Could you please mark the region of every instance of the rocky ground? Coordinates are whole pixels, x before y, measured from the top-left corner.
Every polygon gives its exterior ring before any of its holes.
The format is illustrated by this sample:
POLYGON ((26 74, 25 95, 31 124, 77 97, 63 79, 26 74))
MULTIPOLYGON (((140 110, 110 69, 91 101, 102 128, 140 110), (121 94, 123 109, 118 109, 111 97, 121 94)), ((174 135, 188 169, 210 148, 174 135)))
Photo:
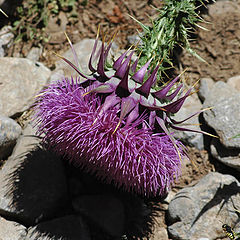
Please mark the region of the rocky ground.
MULTIPOLYGON (((86 7, 79 6, 79 21, 69 24, 63 12, 50 22, 47 30, 51 37, 48 44, 37 45, 32 41, 12 44, 13 36, 6 27, 0 32, 0 77, 0 235, 0 239, 62 239, 123 239, 126 234, 130 240, 134 235, 144 239, 144 235, 149 235, 151 240, 162 239, 225 239, 221 226, 224 222, 233 227, 236 232, 240 232, 240 215, 235 209, 240 209, 240 138, 232 138, 240 132, 240 78, 239 74, 240 46, 239 24, 240 20, 239 1, 219 1, 208 6, 209 10, 202 16, 209 22, 208 27, 211 31, 205 32, 199 29, 197 39, 192 45, 209 64, 203 63, 183 52, 179 57, 178 72, 183 68, 188 67, 188 82, 194 82, 200 78, 198 95, 191 96, 177 117, 181 119, 202 108, 214 107, 190 122, 196 130, 200 128, 198 124, 202 124, 201 128, 218 136, 219 140, 199 134, 180 134, 176 136, 188 145, 191 162, 184 162, 181 177, 165 199, 151 199, 151 201, 118 191, 112 186, 106 186, 90 176, 68 165, 52 152, 45 150, 45 146, 39 145, 40 141, 35 135, 35 130, 29 123, 31 112, 30 107, 33 102, 33 98, 45 84, 56 80, 62 74, 71 74, 70 70, 50 52, 52 50, 70 58, 69 49, 62 31, 66 30, 73 42, 85 69, 93 42, 82 38, 94 38, 98 22, 111 30, 119 27, 115 50, 126 48, 128 44, 128 36, 135 33, 137 26, 126 14, 127 12, 142 21, 148 22, 146 13, 153 16, 156 12, 144 1, 135 1, 121 1, 121 5, 114 1, 89 1, 86 7)), ((159 1, 151 1, 154 5, 159 6, 159 1)))

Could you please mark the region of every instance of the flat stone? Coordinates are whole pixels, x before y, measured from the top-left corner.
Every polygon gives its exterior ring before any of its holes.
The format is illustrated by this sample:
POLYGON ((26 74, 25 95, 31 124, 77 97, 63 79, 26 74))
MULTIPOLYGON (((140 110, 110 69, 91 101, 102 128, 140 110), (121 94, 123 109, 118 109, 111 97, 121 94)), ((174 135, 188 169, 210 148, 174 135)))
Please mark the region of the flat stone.
POLYGON ((227 80, 227 84, 231 86, 233 88, 239 91, 240 91, 240 75, 232 77, 227 80))
POLYGON ((212 109, 208 111, 205 111, 203 115, 205 120, 207 124, 215 130, 220 138, 221 143, 227 148, 240 148, 240 138, 232 138, 240 133, 240 124, 239 126, 240 118, 240 109, 239 105, 240 101, 240 93, 235 89, 223 82, 220 81, 215 83, 207 97, 204 103, 203 107, 206 108, 212 107, 212 109))
POLYGON ((5 57, 0 59, 0 80, 1 84, 0 91, 0 114, 7 116, 13 116, 22 112, 29 108, 34 101, 34 97, 43 87, 47 83, 51 73, 51 71, 41 63, 30 61, 32 60, 21 58, 17 58, 5 57))
POLYGON ((72 215, 71 215, 63 217, 54 219, 49 221, 43 222, 35 226, 28 229, 28 233, 26 239, 24 240, 59 240, 63 239, 72 240, 91 240, 89 232, 87 226, 81 217, 72 215))
POLYGON ((16 142, 22 131, 21 127, 12 119, 0 115, 0 159, 5 159, 9 156, 12 151, 14 146, 15 146, 16 142))
POLYGON ((125 217, 124 212, 124 207, 121 201, 115 197, 110 195, 84 195, 86 196, 81 196, 73 200, 73 207, 75 211, 88 218, 89 218, 96 224, 106 231, 110 235, 115 237, 119 237, 123 235, 124 227, 124 221, 125 217))
MULTIPOLYGON (((179 112, 176 113, 173 118, 177 121, 180 121, 185 119, 190 116, 194 113, 198 112, 202 109, 202 105, 200 101, 197 96, 198 95, 192 95, 187 98, 179 112)), ((186 131, 182 131, 174 130, 174 138, 179 139, 188 145, 193 146, 200 150, 204 149, 203 134, 194 132, 186 131)), ((198 116, 194 116, 194 117, 179 125, 179 127, 190 129, 197 131, 201 131, 199 124, 198 116)))
POLYGON ((228 166, 240 171, 240 149, 237 149, 227 148, 222 145, 218 139, 213 139, 211 143, 210 148, 212 156, 221 162, 228 166))
POLYGON ((225 235, 222 230, 222 223, 226 223, 231 226, 235 226, 237 230, 240 226, 238 214, 234 209, 240 209, 240 184, 237 179, 230 175, 224 175, 213 171, 204 177, 193 187, 187 187, 179 191, 169 205, 168 212, 168 218, 169 222, 168 231, 171 239, 188 240, 203 238, 215 239, 224 237, 225 235))
POLYGON ((63 207, 67 205, 68 199, 68 195, 66 179, 63 163, 54 153, 49 150, 47 151, 42 147, 36 145, 39 139, 24 134, 18 141, 11 157, 4 164, 0 172, 0 214, 22 223, 25 225, 34 225, 43 220, 54 216, 61 211, 63 207))
POLYGON ((25 240, 26 238, 27 230, 24 226, 12 221, 8 221, 1 217, 0 218, 0 240, 25 240))

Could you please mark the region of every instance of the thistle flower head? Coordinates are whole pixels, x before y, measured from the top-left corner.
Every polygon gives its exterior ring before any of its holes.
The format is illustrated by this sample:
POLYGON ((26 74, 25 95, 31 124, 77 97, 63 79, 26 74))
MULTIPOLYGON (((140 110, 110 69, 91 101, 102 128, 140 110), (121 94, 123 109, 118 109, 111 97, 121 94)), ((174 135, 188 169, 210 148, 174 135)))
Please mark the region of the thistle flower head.
MULTIPOLYGON (((132 63, 131 59, 134 51, 128 50, 117 59, 110 68, 106 68, 107 58, 112 42, 106 44, 102 42, 97 52, 98 39, 97 37, 89 63, 89 68, 93 74, 87 75, 80 70, 78 62, 74 64, 64 58, 63 59, 79 73, 80 77, 76 79, 65 78, 49 86, 39 95, 35 107, 36 113, 35 118, 39 128, 39 134, 45 133, 44 140, 53 146, 61 154, 66 155, 71 162, 95 174, 100 178, 119 187, 147 196, 155 196, 165 192, 180 172, 181 157, 184 153, 183 146, 174 139, 168 128, 170 127, 182 130, 175 125, 179 123, 171 119, 171 115, 178 112, 186 98, 191 94, 191 88, 183 94, 182 85, 178 83, 179 76, 159 89, 154 91, 158 66, 151 70, 150 67, 151 59, 138 70, 136 70, 137 60, 132 63)), ((73 48, 74 56, 76 54, 73 48)))

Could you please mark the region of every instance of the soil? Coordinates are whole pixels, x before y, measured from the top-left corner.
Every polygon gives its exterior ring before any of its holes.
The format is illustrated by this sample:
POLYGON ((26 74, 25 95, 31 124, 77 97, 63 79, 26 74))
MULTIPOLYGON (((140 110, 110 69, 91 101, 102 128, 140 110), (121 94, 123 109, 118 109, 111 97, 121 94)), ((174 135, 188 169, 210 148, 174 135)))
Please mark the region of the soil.
MULTIPOLYGON (((149 1, 135 0, 88 0, 86 6, 79 5, 77 9, 78 13, 78 20, 74 21, 68 22, 65 12, 60 12, 57 16, 53 16, 46 30, 50 37, 49 42, 42 44, 43 52, 40 61, 51 69, 54 69, 57 58, 52 52, 56 52, 60 54, 66 51, 69 47, 65 36, 63 30, 65 31, 74 44, 84 38, 95 38, 97 31, 98 25, 101 24, 103 31, 111 35, 114 31, 119 30, 115 41, 121 49, 128 47, 127 36, 135 34, 137 29, 141 29, 137 23, 128 16, 130 15, 144 23, 149 23, 149 16, 153 17, 158 13, 151 5, 155 7, 161 7, 162 1, 156 0, 149 1)), ((239 74, 240 52, 240 11, 224 12, 219 13, 213 9, 206 14, 201 16, 209 23, 200 23, 211 31, 198 30, 196 38, 191 45, 207 63, 204 63, 184 51, 179 57, 178 71, 187 67, 187 74, 192 81, 196 82, 196 80, 202 77, 210 77, 215 81, 224 81, 233 76, 239 74)), ((185 163, 182 172, 182 176, 173 188, 174 193, 185 186, 193 185, 204 176, 211 171, 217 170, 221 172, 225 172, 232 171, 211 158, 206 150, 200 151, 194 148, 189 148, 189 156, 193 163, 185 163)), ((22 41, 10 47, 7 53, 8 56, 15 56, 26 57, 32 46, 40 45, 34 40, 30 41, 22 41)), ((160 226, 166 227, 164 220, 165 209, 160 212, 162 221, 160 221, 160 226)), ((240 6, 240 0, 235 3, 240 6)))
POLYGON ((196 40, 191 45, 196 51, 207 63, 204 63, 185 52, 180 57, 180 62, 184 68, 188 69, 187 73, 192 80, 194 80, 205 77, 209 77, 216 81, 227 81, 227 79, 236 75, 239 75, 240 64, 240 1, 226 1, 219 1, 215 4, 209 7, 208 14, 202 16, 205 22, 199 24, 210 31, 206 31, 200 28, 198 30, 196 40))

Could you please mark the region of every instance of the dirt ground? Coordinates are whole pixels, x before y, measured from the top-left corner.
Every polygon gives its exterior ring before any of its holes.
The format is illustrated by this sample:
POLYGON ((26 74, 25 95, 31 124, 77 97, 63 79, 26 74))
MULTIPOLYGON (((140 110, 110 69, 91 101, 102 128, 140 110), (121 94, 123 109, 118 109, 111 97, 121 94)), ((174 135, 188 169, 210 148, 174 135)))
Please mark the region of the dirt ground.
MULTIPOLYGON (((61 12, 51 20, 46 30, 50 36, 50 42, 43 44, 43 54, 39 60, 51 69, 55 67, 54 62, 58 60, 56 56, 50 52, 54 51, 61 54, 69 48, 66 38, 62 31, 66 31, 73 43, 77 42, 84 38, 95 38, 98 25, 101 24, 102 28, 110 34, 117 29, 118 33, 116 38, 116 42, 120 48, 127 48, 127 36, 135 34, 137 29, 140 29, 139 25, 128 16, 133 16, 144 23, 149 23, 149 16, 154 17, 158 12, 150 6, 161 7, 162 1, 156 0, 149 1, 135 0, 89 0, 86 6, 79 5, 77 9, 79 15, 77 21, 68 22, 65 12, 61 12)), ((211 31, 198 30, 196 38, 191 45, 208 64, 204 63, 184 52, 179 56, 178 71, 180 67, 184 68, 188 67, 187 74, 194 82, 201 77, 210 77, 215 81, 226 81, 228 78, 239 74, 240 52, 240 10, 229 14, 229 12, 218 14, 214 10, 201 16, 210 23, 200 24, 211 31)), ((177 191, 183 187, 195 184, 201 178, 209 172, 217 170, 223 173, 233 171, 225 167, 211 158, 206 150, 201 151, 189 147, 189 156, 196 166, 193 166, 190 162, 184 165, 181 177, 172 190, 177 191)), ((21 42, 13 45, 8 52, 8 56, 18 56, 25 57, 31 48, 31 47, 39 44, 34 41, 21 42)), ((161 224, 165 226, 164 219, 161 224)), ((240 5, 240 0, 236 3, 240 5)))

